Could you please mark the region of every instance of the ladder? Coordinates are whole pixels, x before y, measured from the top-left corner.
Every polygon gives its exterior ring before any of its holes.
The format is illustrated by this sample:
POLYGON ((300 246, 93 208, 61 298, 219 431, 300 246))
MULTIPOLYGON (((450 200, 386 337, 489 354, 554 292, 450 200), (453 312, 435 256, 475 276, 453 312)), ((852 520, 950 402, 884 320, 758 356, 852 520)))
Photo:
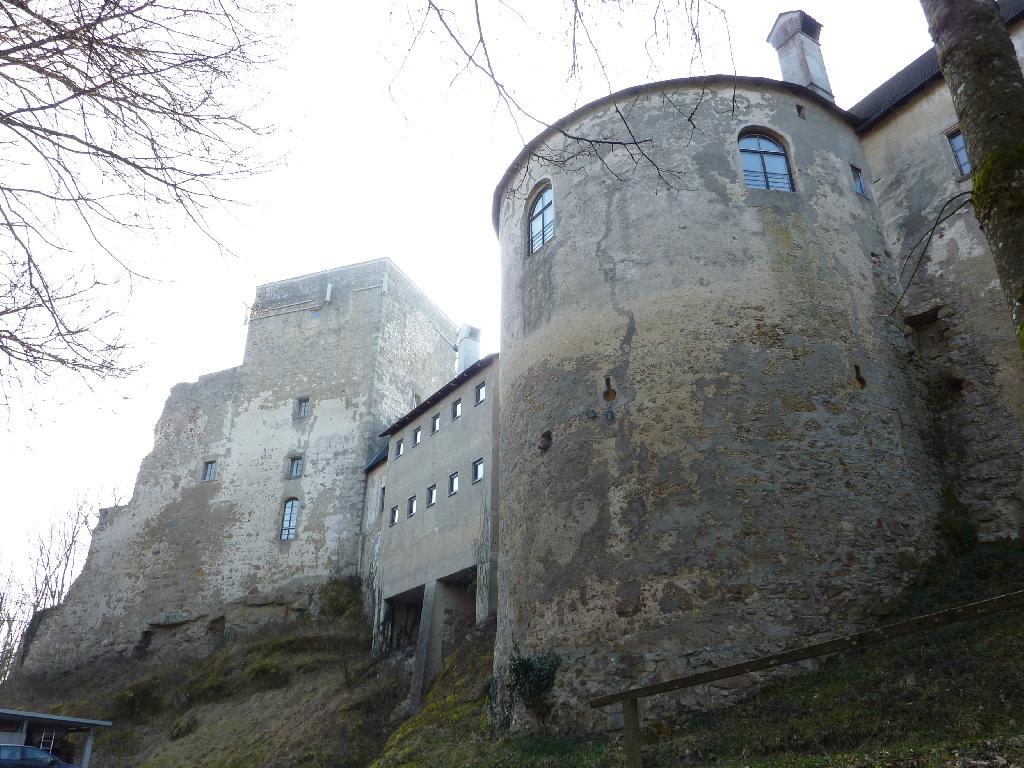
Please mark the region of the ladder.
POLYGON ((54 746, 56 734, 56 730, 43 730, 40 736, 38 747, 48 752, 52 752, 54 746))

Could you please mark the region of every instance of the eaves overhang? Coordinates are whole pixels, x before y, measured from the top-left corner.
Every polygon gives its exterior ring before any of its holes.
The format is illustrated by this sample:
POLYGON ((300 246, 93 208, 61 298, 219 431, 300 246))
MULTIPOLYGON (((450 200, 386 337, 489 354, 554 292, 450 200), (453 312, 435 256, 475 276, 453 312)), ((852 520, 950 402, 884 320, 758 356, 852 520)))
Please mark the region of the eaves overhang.
POLYGON ((854 127, 858 124, 857 118, 807 87, 794 83, 767 78, 732 75, 711 75, 709 76, 671 79, 633 86, 599 98, 573 111, 546 128, 523 147, 515 159, 507 169, 495 189, 492 200, 492 223, 497 234, 502 200, 512 178, 523 166, 539 147, 587 114, 626 98, 631 98, 652 92, 677 89, 720 85, 778 90, 796 95, 803 99, 817 104, 854 127))

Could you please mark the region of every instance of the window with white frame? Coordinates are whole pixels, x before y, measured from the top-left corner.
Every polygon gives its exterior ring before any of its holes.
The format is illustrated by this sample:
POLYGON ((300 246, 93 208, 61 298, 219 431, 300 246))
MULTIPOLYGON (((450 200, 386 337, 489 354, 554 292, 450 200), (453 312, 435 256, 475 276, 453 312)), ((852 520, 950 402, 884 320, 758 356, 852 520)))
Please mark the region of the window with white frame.
POLYGON ((448 495, 450 496, 454 495, 458 492, 459 486, 459 473, 455 472, 449 476, 448 487, 448 495))
POLYGON ((868 194, 866 184, 861 169, 856 166, 851 164, 850 168, 853 178, 855 191, 860 195, 864 197, 868 197, 868 194))
POLYGON ((395 458, 401 457, 404 453, 404 439, 400 439, 396 441, 395 452, 395 458))
POLYGON ((475 483, 481 481, 484 476, 484 462, 483 457, 473 462, 472 467, 472 482, 475 483))
POLYGON ((431 417, 431 434, 438 432, 440 427, 441 421, 441 417, 439 413, 436 414, 431 417))
POLYGON ((457 399, 457 400, 453 402, 451 407, 452 417, 453 420, 460 418, 462 413, 462 403, 461 399, 457 399))
POLYGON ((475 404, 481 404, 485 399, 486 395, 486 391, 485 382, 480 382, 475 389, 475 404))
POLYGON ((947 134, 947 137, 957 163, 961 175, 970 175, 972 172, 972 165, 967 153, 966 147, 962 133, 959 129, 955 130, 947 134))
POLYGON ((281 541, 293 540, 296 536, 297 524, 298 500, 294 498, 286 500, 283 509, 280 536, 281 541))
POLYGON ((793 192, 793 185, 786 150, 777 140, 760 133, 749 133, 740 137, 738 142, 746 187, 753 189, 774 190, 793 192))
POLYGON ((419 445, 422 440, 422 430, 420 427, 416 427, 413 432, 412 436, 412 440, 413 446, 419 445))
POLYGON ((389 518, 389 527, 392 527, 396 525, 398 521, 399 511, 399 507, 396 505, 391 508, 389 518))
POLYGON ((437 499, 437 488, 436 483, 428 487, 427 492, 426 499, 427 497, 426 506, 428 507, 432 506, 436 503, 437 499))
POLYGON ((553 239, 554 229, 553 191, 551 186, 547 185, 535 198, 530 208, 528 229, 529 245, 529 253, 535 253, 540 250, 543 245, 553 239))
POLYGON ((407 504, 407 517, 412 517, 416 514, 417 510, 417 500, 416 496, 413 496, 408 499, 407 504))

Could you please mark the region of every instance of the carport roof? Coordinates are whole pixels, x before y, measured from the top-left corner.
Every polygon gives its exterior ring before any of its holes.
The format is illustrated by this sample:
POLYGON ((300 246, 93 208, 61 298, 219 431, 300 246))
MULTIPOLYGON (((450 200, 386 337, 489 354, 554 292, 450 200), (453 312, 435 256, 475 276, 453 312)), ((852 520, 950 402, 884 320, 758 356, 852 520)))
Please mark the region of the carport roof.
POLYGON ((72 717, 60 715, 0 708, 0 719, 8 719, 27 720, 33 723, 44 725, 59 726, 71 730, 87 729, 95 727, 109 727, 113 725, 111 721, 72 717))

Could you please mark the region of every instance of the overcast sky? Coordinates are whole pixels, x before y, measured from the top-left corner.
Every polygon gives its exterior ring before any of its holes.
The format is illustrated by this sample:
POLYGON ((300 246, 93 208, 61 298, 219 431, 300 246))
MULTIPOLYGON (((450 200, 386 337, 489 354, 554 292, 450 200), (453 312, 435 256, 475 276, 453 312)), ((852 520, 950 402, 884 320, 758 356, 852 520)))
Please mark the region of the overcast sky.
MULTIPOLYGON (((280 64, 260 77, 267 91, 261 114, 277 125, 277 133, 263 145, 265 158, 285 158, 275 169, 233 190, 246 206, 216 218, 218 234, 238 255, 226 255, 201 238, 178 229, 163 233, 159 243, 144 241, 123 244, 135 267, 156 279, 135 282, 130 300, 122 297, 125 337, 141 370, 127 381, 97 383, 91 390, 70 379, 55 380, 46 390, 15 393, 0 435, 0 474, 5 492, 0 562, 19 559, 28 533, 80 496, 106 503, 130 498, 140 460, 152 447, 153 429, 171 385, 241 363, 246 309, 258 284, 387 255, 415 280, 456 323, 468 322, 484 329, 484 352, 498 348, 499 287, 498 253, 490 219, 491 195, 502 173, 538 125, 522 118, 517 126, 496 104, 492 86, 470 73, 459 74, 454 50, 432 24, 406 58, 419 18, 408 13, 415 1, 325 3, 295 0, 293 24, 283 27, 280 64)), ((494 64, 529 112, 548 122, 608 92, 646 81, 734 70, 740 75, 779 77, 777 56, 765 40, 778 13, 800 7, 774 0, 719 0, 729 27, 706 1, 702 5, 703 61, 693 59, 691 43, 681 23, 658 26, 660 45, 646 43, 653 30, 649 13, 611 12, 588 20, 608 75, 606 82, 591 53, 583 51, 584 76, 580 82, 566 80, 570 62, 564 5, 556 0, 504 0, 521 11, 520 19, 496 0, 482 0, 483 19, 494 64)), ((823 24, 822 48, 838 105, 847 108, 931 45, 918 0, 806 0, 801 7, 823 24)))

